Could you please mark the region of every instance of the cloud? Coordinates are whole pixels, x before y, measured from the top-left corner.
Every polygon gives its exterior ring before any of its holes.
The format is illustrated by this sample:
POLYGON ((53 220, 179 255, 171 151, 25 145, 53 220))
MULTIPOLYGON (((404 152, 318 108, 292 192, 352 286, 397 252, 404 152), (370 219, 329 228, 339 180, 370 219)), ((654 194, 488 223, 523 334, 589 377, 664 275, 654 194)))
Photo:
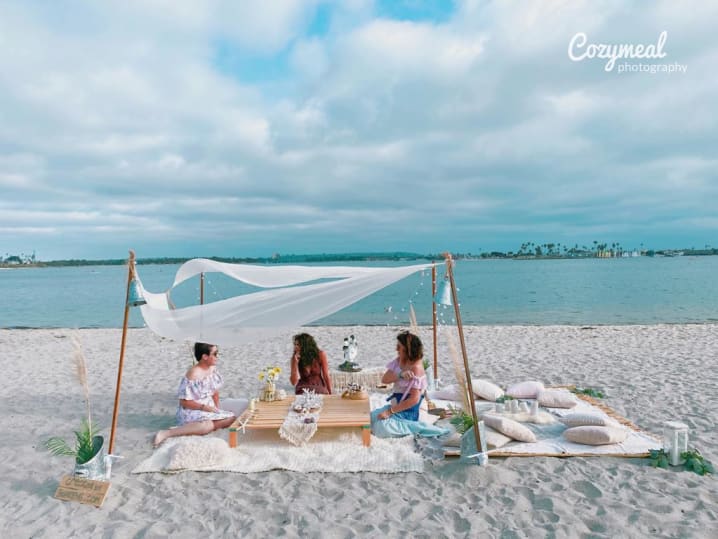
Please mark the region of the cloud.
POLYGON ((714 143, 717 46, 710 23, 716 8, 702 2, 680 7, 664 1, 637 9, 620 2, 456 2, 453 11, 434 15, 412 13, 410 1, 388 11, 371 2, 275 2, 270 10, 261 2, 130 2, 119 4, 2 3, 0 12, 0 248, 5 252, 36 250, 40 258, 121 257, 129 246, 145 256, 237 255, 343 250, 514 250, 524 241, 586 243, 596 240, 669 247, 669 240, 718 244, 712 201, 716 199, 714 143), (688 65, 686 74, 605 73, 603 60, 570 61, 566 49, 573 34, 583 31, 593 43, 650 43, 667 30, 667 61, 688 65))

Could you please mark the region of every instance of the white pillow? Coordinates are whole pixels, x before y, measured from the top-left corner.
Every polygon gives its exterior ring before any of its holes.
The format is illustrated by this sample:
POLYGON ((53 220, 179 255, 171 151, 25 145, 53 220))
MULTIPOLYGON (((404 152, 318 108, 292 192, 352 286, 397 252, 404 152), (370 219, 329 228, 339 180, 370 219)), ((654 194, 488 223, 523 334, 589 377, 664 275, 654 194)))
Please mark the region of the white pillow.
POLYGON ((449 385, 440 389, 427 392, 431 399, 454 401, 462 400, 459 396, 458 386, 454 385, 449 385))
POLYGON ((624 442, 628 435, 628 431, 624 428, 600 426, 580 426, 571 428, 565 430, 563 434, 566 439, 573 442, 588 445, 604 445, 624 442))
POLYGON ((225 440, 214 437, 192 436, 187 436, 180 440, 171 448, 169 456, 169 462, 165 469, 168 470, 179 470, 184 469, 195 470, 200 468, 217 466, 222 464, 228 460, 232 455, 232 451, 225 440))
MULTIPOLYGON (((489 449, 494 449, 502 447, 512 440, 510 438, 485 425, 485 432, 487 447, 489 449)), ((442 440, 442 445, 446 447, 461 447, 461 443, 462 435, 455 431, 442 440)))
POLYGON ((537 399, 539 403, 539 405, 550 408, 572 408, 577 405, 577 401, 573 394, 569 391, 564 389, 544 389, 538 393, 537 399))
POLYGON ((419 421, 432 425, 437 422, 440 418, 439 416, 430 414, 422 408, 420 408, 419 413, 419 421))
POLYGON ((537 441, 534 433, 529 428, 514 420, 504 417, 486 414, 483 418, 485 425, 490 427, 505 435, 512 439, 524 442, 532 443, 537 441))
POLYGON ((472 388, 476 397, 490 401, 494 401, 504 395, 504 391, 497 385, 489 381, 480 379, 472 379, 472 388))
POLYGON ((594 413, 571 413, 559 418, 559 421, 568 427, 589 426, 619 426, 618 422, 606 416, 594 413))
POLYGON ((462 435, 455 431, 454 431, 441 438, 441 442, 444 447, 461 447, 461 441, 462 435))
POLYGON ((523 399, 535 399, 540 391, 544 390, 544 384, 539 381, 527 381, 515 384, 508 387, 506 391, 506 394, 514 398, 523 399))
POLYGON ((502 447, 511 441, 511 438, 485 425, 485 432, 487 445, 488 449, 494 449, 502 447))

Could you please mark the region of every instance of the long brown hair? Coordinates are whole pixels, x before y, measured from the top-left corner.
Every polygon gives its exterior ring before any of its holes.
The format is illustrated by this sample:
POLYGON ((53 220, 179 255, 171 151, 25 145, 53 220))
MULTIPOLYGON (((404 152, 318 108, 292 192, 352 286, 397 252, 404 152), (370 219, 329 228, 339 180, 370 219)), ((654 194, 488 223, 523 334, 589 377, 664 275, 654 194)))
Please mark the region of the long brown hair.
POLYGON ((299 345, 299 367, 309 367, 319 356, 319 350, 315 340, 309 333, 301 333, 293 336, 293 342, 299 345))
POLYGON ((423 345, 419 337, 407 331, 403 331, 397 335, 397 340, 406 350, 408 360, 413 363, 423 358, 423 345))

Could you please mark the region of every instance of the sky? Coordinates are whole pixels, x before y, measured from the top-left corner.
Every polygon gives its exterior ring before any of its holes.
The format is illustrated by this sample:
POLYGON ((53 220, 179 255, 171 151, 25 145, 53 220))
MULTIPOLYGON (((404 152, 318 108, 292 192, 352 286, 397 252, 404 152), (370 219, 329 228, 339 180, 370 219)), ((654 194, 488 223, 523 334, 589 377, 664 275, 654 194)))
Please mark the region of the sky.
POLYGON ((35 252, 39 260, 125 258, 132 248, 139 258, 211 256, 258 257, 285 254, 410 251, 417 253, 515 251, 525 242, 587 245, 618 242, 625 248, 718 247, 718 47, 716 2, 400 0, 283 0, 203 1, 175 0, 69 1, 9 0, 0 3, 0 256, 35 252), (613 65, 600 56, 601 44, 642 46, 655 57, 617 59, 613 65))

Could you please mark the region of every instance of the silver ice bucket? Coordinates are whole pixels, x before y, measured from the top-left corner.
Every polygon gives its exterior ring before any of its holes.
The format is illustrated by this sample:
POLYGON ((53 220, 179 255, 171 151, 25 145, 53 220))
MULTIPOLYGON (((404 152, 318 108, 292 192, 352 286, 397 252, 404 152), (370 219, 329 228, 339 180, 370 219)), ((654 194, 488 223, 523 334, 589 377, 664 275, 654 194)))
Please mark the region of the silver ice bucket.
POLYGON ((106 460, 103 455, 104 451, 103 445, 105 439, 101 436, 93 436, 93 443, 94 457, 84 464, 75 464, 74 473, 75 477, 81 477, 86 479, 99 480, 106 480, 106 460))

